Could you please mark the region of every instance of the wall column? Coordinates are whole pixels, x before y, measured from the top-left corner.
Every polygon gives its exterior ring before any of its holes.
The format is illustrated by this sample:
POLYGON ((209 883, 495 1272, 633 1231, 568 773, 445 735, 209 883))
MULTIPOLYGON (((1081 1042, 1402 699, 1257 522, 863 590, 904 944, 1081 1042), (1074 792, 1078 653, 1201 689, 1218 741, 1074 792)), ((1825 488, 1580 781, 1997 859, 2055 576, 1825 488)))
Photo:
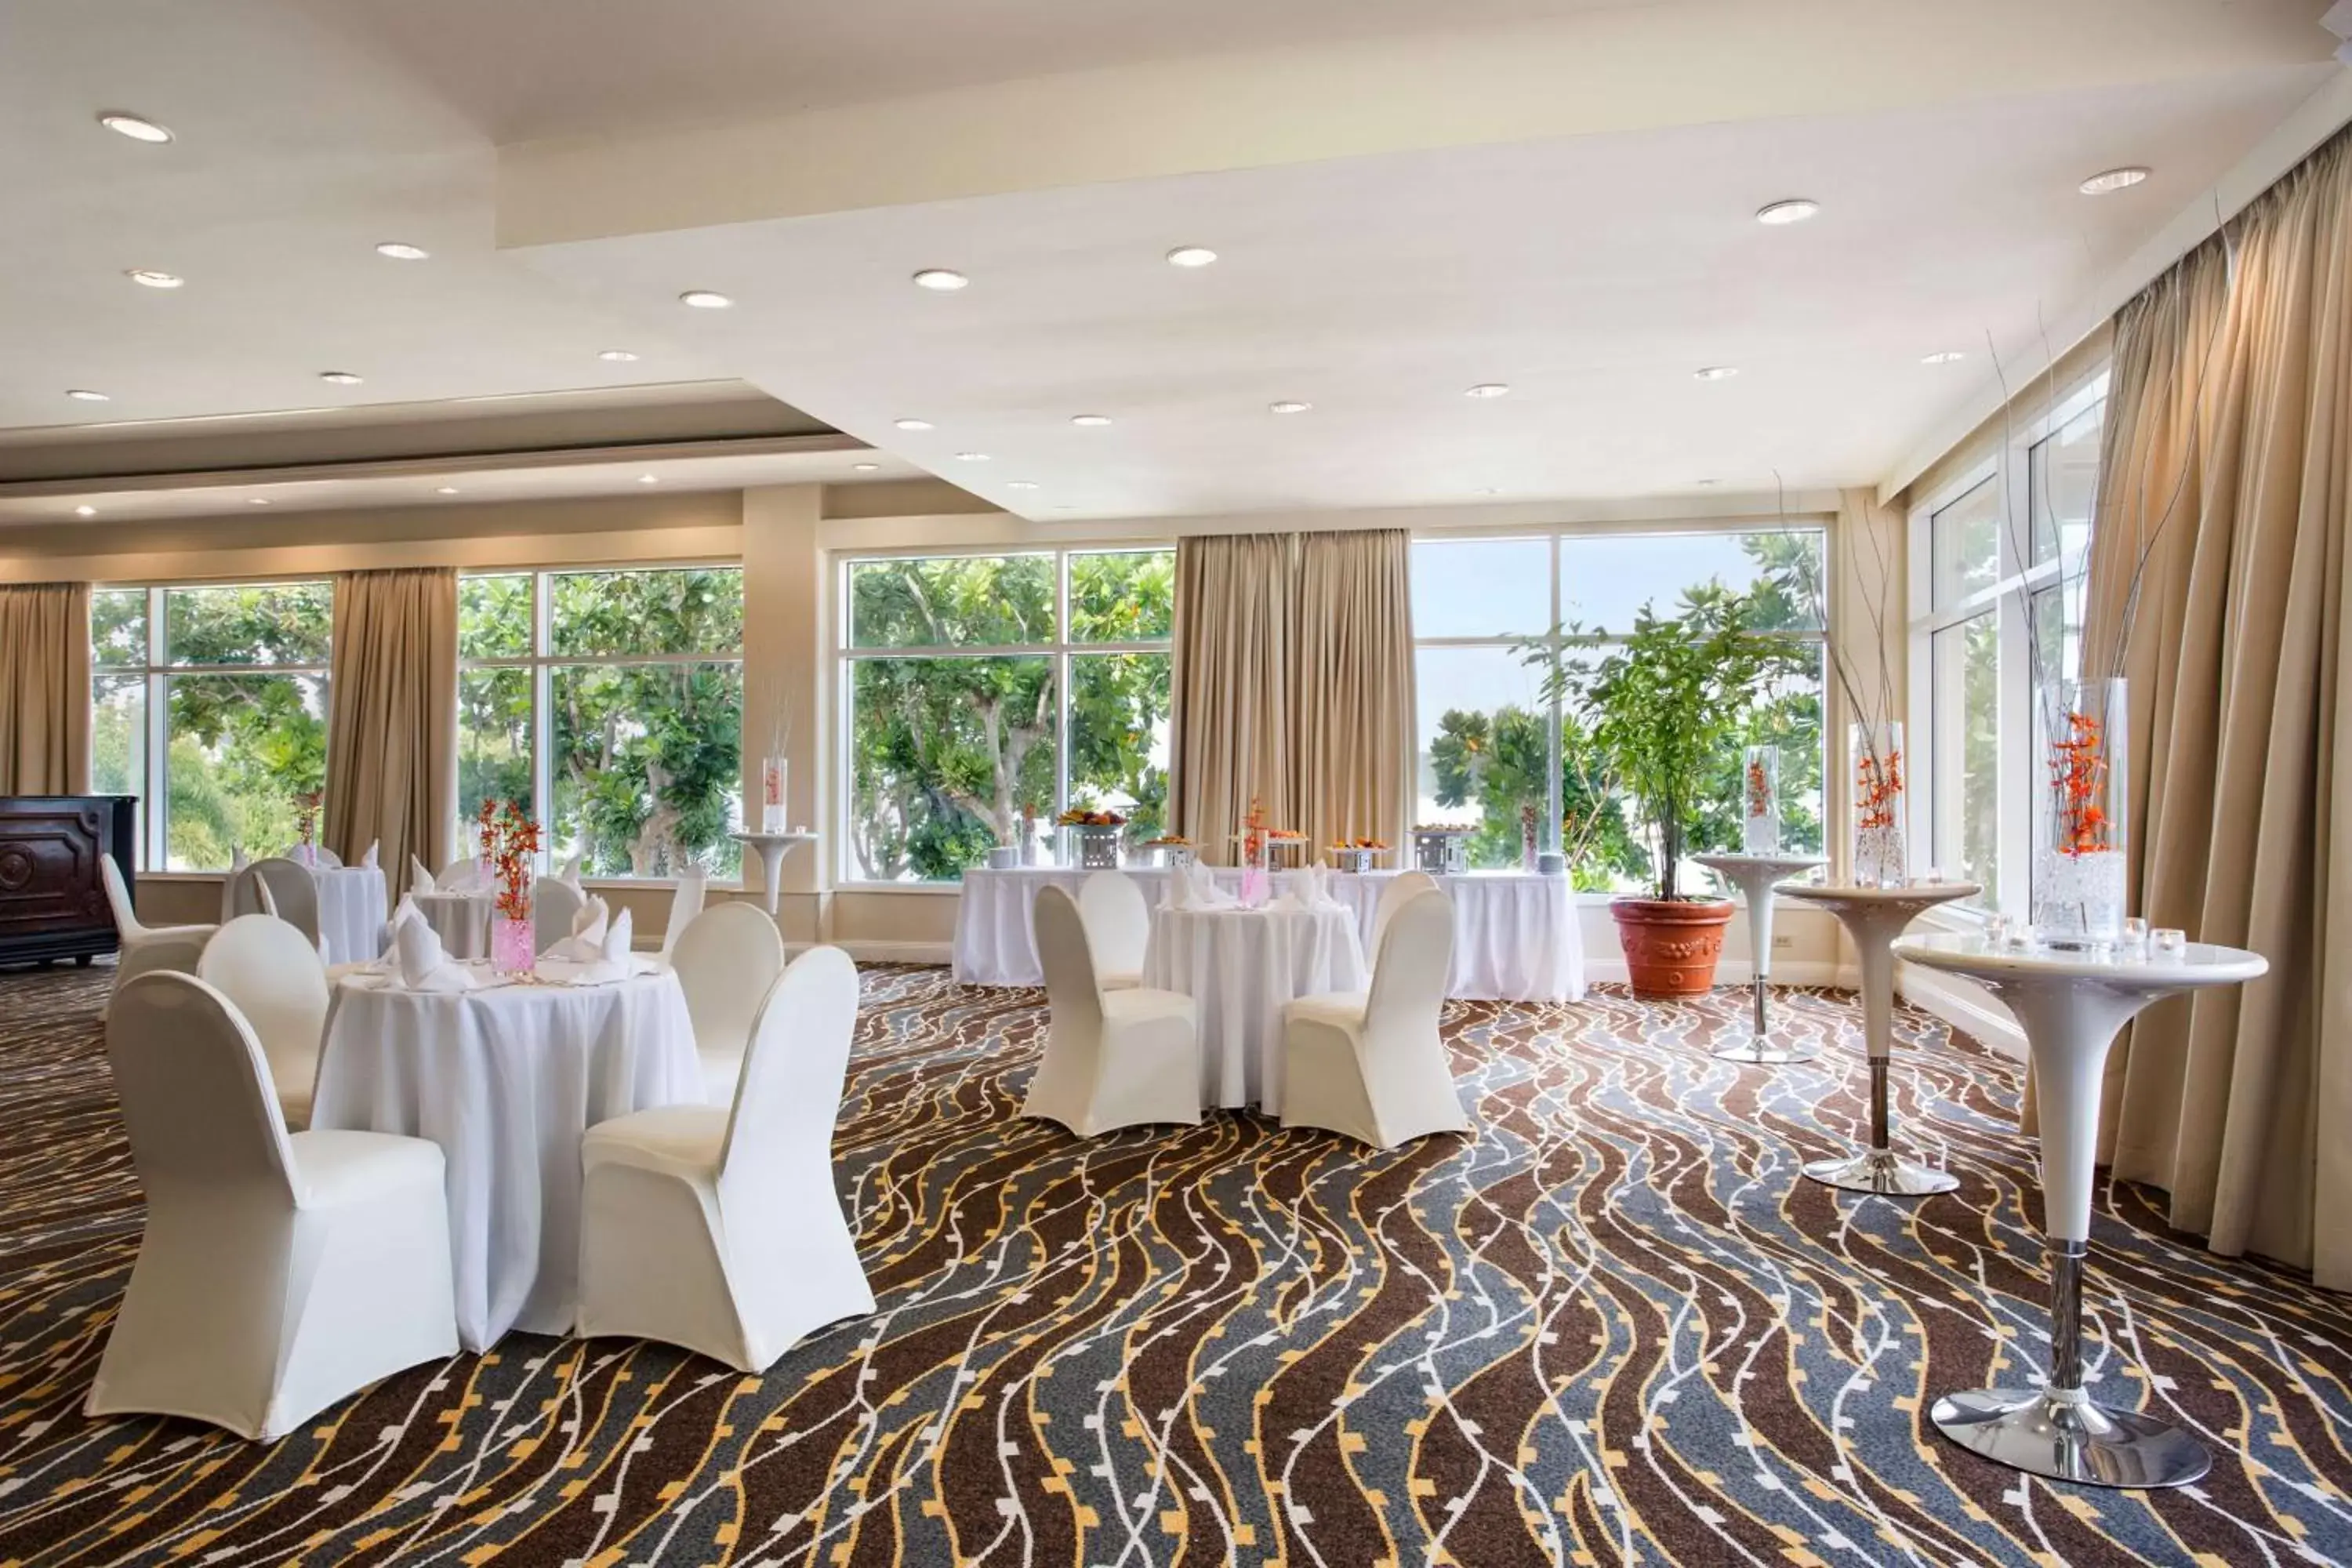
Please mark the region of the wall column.
MULTIPOLYGON (((827 619, 819 529, 823 507, 822 485, 752 488, 743 493, 742 563, 744 577, 744 709, 742 731, 743 795, 747 823, 756 826, 760 813, 761 763, 779 729, 789 732, 783 751, 790 765, 787 802, 790 825, 819 833, 819 842, 793 851, 782 870, 779 921, 788 942, 823 942, 830 933, 831 868, 835 852, 830 791, 832 759, 823 688, 827 619)), ((761 872, 754 858, 747 857, 744 873, 747 889, 756 888, 761 872)))

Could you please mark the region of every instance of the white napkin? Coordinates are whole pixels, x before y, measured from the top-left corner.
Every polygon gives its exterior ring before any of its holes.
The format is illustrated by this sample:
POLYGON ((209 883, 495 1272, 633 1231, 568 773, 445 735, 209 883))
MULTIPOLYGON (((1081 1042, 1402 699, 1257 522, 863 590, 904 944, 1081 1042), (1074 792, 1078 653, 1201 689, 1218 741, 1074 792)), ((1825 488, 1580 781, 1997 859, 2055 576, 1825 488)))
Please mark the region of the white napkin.
POLYGON ((1175 900, 1173 907, 1181 909, 1211 910, 1238 907, 1239 900, 1217 887, 1209 867, 1196 861, 1171 879, 1171 890, 1175 900))
POLYGON ((679 878, 663 942, 663 953, 667 954, 686 927, 702 912, 707 898, 708 870, 697 863, 688 868, 679 878))
POLYGON ((365 868, 379 868, 380 847, 380 840, 372 841, 360 864, 365 868))
POLYGON ((466 861, 443 885, 441 890, 452 892, 474 892, 480 888, 482 881, 481 863, 478 856, 466 861))
MULTIPOLYGON (((594 958, 583 961, 582 968, 572 981, 574 984, 603 984, 628 978, 632 972, 633 917, 625 908, 599 932, 594 958)), ((575 943, 586 940, 586 932, 568 940, 575 943)))
POLYGON ((1304 906, 1310 909, 1341 907, 1333 890, 1333 871, 1327 863, 1319 861, 1314 865, 1302 869, 1293 889, 1304 906))
POLYGON ((604 948, 608 937, 609 908, 602 897, 591 897, 575 915, 570 936, 551 944, 543 957, 593 964, 604 956, 604 948))
POLYGON ((447 959, 439 938, 426 921, 414 918, 399 925, 394 933, 393 979, 400 988, 422 992, 463 992, 476 988, 478 984, 472 973, 447 959))
POLYGON ((584 856, 575 856, 562 867, 557 879, 576 892, 582 889, 582 870, 584 856))
POLYGON ((423 894, 432 894, 438 891, 434 875, 418 858, 411 856, 412 883, 409 897, 423 894))

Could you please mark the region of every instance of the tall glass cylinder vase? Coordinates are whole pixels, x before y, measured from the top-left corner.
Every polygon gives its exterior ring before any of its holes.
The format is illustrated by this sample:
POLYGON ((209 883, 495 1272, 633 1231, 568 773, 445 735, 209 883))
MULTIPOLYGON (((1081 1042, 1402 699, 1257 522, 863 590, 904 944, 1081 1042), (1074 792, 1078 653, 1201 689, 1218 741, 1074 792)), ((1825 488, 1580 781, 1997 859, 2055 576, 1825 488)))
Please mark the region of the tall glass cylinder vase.
POLYGON ((1777 855, 1780 848, 1780 823, 1778 747, 1768 745, 1749 745, 1745 752, 1742 773, 1742 849, 1748 855, 1777 855))
POLYGON ((2122 933, 2127 878, 2127 692, 2125 679, 2063 682, 2054 695, 2038 700, 2032 908, 2036 936, 2045 944, 2062 948, 2084 948, 2117 942, 2122 933))
POLYGON ((1853 879, 1859 887, 1896 888, 1907 883, 1907 759, 1904 748, 1904 726, 1897 721, 1853 724, 1850 733, 1853 856, 1853 879))
POLYGON ((502 977, 527 975, 535 971, 535 926, 528 916, 518 918, 501 913, 495 919, 491 935, 491 959, 493 973, 502 977))
POLYGON ((768 756, 762 762, 761 810, 761 831, 774 835, 787 830, 788 760, 781 756, 768 756))

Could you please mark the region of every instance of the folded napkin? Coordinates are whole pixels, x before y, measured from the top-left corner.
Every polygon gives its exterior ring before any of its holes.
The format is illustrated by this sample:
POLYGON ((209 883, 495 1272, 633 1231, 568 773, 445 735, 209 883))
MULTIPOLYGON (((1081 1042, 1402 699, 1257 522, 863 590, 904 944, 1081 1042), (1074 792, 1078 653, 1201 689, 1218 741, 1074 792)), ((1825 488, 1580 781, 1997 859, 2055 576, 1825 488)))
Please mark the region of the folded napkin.
POLYGON ((1334 891, 1334 874, 1328 863, 1320 861, 1301 870, 1292 887, 1292 891, 1304 907, 1312 909, 1342 907, 1334 891))
POLYGON ((380 859, 380 840, 372 841, 360 864, 365 868, 379 868, 380 859))
POLYGON ((446 892, 475 892, 482 884, 481 863, 478 856, 467 860, 443 882, 440 890, 446 892))
POLYGON ((420 859, 412 855, 411 861, 411 880, 410 897, 421 894, 432 894, 440 890, 436 886, 435 877, 420 859))
POLYGON ((573 890, 578 891, 582 889, 582 871, 584 856, 575 856, 561 868, 557 879, 573 890))
MULTIPOLYGON (((582 967, 571 983, 577 984, 601 984, 625 979, 633 973, 632 949, 634 937, 632 914, 625 909, 606 925, 601 924, 596 932, 597 942, 593 956, 580 960, 582 967)), ((584 932, 566 940, 576 944, 588 939, 584 932)))
POLYGON ((1238 907, 1238 900, 1217 887, 1209 868, 1196 861, 1171 874, 1169 883, 1169 906, 1175 909, 1209 910, 1238 907))
POLYGON ((570 935, 550 945, 542 956, 578 963, 594 963, 603 957, 611 917, 607 903, 600 897, 591 897, 574 916, 570 935))
POLYGON ((475 989, 478 982, 469 971, 447 958, 440 940, 428 922, 419 918, 402 922, 394 933, 392 981, 400 988, 422 992, 461 992, 475 989))

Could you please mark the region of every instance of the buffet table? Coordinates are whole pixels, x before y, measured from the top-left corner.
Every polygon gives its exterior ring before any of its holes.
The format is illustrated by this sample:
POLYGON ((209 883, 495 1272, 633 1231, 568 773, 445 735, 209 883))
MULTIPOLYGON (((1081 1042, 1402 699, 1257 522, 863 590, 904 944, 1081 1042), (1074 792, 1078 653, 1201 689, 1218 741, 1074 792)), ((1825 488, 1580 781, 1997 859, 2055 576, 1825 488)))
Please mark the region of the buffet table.
MULTIPOLYGON (((1580 1000, 1585 990, 1583 958, 1572 894, 1567 878, 1513 872, 1481 872, 1436 878, 1454 905, 1456 938, 1449 994, 1457 998, 1559 1002, 1580 1000)), ((968 869, 963 878, 953 944, 953 973, 961 984, 1034 987, 1044 983, 1034 935, 1033 912, 1039 889, 1058 885, 1075 896, 1091 870, 1062 867, 968 869)), ((1381 870, 1366 873, 1334 872, 1329 891, 1354 914, 1368 959, 1373 914, 1381 890, 1399 872, 1381 870)), ((1169 872, 1158 868, 1122 868, 1155 910, 1163 900, 1169 872)), ((1228 892, 1239 889, 1239 868, 1215 868, 1214 880, 1228 892)), ((1283 888, 1286 873, 1276 874, 1276 888, 1283 888)))

